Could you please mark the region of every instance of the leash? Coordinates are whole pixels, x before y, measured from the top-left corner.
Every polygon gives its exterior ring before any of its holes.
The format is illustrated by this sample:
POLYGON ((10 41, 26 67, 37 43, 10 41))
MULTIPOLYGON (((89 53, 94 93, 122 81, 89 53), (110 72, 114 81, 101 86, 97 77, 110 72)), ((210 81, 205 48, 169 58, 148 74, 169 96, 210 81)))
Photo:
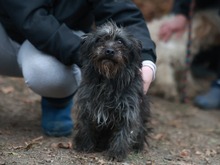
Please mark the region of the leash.
POLYGON ((185 63, 185 67, 183 72, 182 83, 181 100, 182 103, 189 103, 189 100, 187 96, 187 90, 186 92, 187 86, 187 75, 188 75, 190 71, 191 60, 192 56, 191 58, 191 51, 192 39, 191 35, 192 37, 192 18, 194 13, 195 1, 196 0, 192 0, 190 5, 189 16, 188 33, 188 37, 186 50, 185 63))

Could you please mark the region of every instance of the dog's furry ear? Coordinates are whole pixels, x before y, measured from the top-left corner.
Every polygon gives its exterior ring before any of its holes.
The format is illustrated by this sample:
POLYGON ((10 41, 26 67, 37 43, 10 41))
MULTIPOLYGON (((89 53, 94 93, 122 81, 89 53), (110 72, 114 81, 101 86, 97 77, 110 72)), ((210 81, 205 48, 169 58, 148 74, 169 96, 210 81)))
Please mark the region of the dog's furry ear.
POLYGON ((136 42, 137 46, 137 48, 140 54, 141 52, 143 47, 142 46, 142 42, 141 41, 136 39, 137 44, 136 42))
POLYGON ((88 34, 85 34, 81 36, 82 42, 81 40, 81 45, 85 42, 88 36, 88 34))
POLYGON ((80 56, 79 58, 82 64, 83 65, 87 64, 89 59, 88 57, 92 47, 95 42, 96 38, 94 37, 93 33, 86 33, 88 34, 84 34, 82 37, 81 45, 80 50, 80 56))
POLYGON ((81 49, 85 48, 87 44, 88 46, 88 43, 89 45, 88 40, 90 40, 91 36, 90 38, 91 34, 92 33, 86 33, 88 34, 84 34, 81 38, 82 38, 81 45, 81 49))
POLYGON ((130 39, 131 42, 130 49, 133 55, 132 58, 132 62, 133 60, 135 61, 139 61, 140 63, 141 59, 142 47, 142 42, 134 37, 132 36, 130 39))

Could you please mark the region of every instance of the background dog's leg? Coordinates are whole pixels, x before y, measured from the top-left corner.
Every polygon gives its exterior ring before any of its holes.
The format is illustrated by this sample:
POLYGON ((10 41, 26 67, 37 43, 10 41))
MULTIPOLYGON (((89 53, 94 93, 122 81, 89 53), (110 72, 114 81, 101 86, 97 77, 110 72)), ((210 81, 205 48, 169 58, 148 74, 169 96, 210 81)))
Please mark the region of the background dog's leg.
POLYGON ((155 83, 156 90, 162 93, 166 99, 172 100, 176 100, 176 102, 179 98, 178 92, 177 89, 177 85, 176 83, 174 70, 170 63, 162 63, 159 65, 158 66, 156 78, 157 81, 155 83))

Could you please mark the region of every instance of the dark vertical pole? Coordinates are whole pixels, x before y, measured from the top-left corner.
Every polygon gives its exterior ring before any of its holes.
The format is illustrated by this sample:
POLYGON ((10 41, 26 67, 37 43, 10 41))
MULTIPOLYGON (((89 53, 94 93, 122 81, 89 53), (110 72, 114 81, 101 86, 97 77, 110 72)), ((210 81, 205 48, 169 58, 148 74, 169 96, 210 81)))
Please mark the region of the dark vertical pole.
POLYGON ((190 5, 189 16, 188 32, 188 36, 186 52, 185 63, 185 68, 183 74, 183 76, 182 81, 183 79, 182 85, 183 85, 181 93, 181 102, 186 103, 190 102, 189 101, 187 95, 186 88, 187 90, 187 75, 188 75, 190 71, 191 57, 191 46, 192 40, 191 36, 192 32, 192 19, 194 12, 195 0, 192 0, 190 5))

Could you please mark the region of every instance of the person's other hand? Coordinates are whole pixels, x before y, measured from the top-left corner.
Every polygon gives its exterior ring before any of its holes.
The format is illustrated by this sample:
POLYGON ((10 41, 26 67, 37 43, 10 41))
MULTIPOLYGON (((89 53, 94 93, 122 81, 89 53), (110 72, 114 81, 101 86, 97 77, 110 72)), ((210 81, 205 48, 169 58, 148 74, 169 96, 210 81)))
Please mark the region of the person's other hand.
POLYGON ((145 84, 143 84, 144 90, 145 95, 146 94, 153 79, 153 72, 151 68, 147 66, 143 66, 141 70, 142 74, 143 83, 145 84))
POLYGON ((163 24, 161 26, 159 30, 159 39, 161 39, 161 40, 166 42, 167 41, 168 41, 173 34, 176 33, 176 37, 181 37, 188 23, 188 21, 186 17, 184 15, 180 14, 178 15, 177 15, 170 21, 166 22, 163 24))

